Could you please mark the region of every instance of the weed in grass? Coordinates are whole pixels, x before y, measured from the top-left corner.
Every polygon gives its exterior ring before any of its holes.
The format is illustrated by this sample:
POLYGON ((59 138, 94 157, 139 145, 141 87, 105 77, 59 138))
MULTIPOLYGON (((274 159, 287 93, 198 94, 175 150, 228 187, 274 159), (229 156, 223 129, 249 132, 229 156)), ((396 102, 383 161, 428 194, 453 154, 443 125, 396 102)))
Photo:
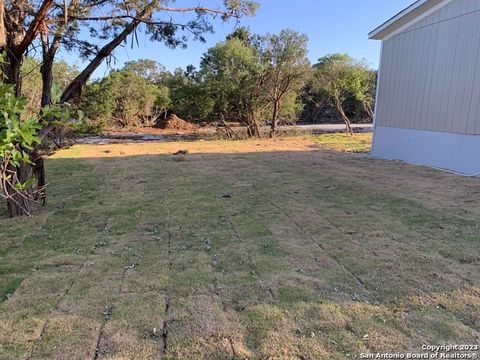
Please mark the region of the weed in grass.
POLYGON ((202 241, 203 248, 207 251, 210 251, 212 248, 212 241, 208 238, 204 239, 202 241))

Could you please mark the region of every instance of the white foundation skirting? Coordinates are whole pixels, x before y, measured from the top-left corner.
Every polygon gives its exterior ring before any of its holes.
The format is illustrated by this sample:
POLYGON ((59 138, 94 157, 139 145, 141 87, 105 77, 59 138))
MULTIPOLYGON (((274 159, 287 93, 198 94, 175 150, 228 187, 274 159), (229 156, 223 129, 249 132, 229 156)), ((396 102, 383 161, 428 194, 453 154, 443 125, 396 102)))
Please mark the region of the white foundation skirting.
POLYGON ((375 128, 372 152, 373 157, 382 159, 399 160, 415 164, 423 165, 440 168, 468 175, 480 175, 480 135, 470 135, 432 131, 398 128, 376 126, 375 128))

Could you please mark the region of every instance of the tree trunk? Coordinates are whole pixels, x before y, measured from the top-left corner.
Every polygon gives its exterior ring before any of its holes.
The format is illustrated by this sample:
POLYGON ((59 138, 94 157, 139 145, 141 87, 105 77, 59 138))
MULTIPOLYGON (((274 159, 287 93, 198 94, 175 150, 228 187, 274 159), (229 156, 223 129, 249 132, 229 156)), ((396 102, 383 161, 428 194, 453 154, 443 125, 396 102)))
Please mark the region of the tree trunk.
MULTIPOLYGON (((55 0, 43 0, 34 18, 31 22, 27 30, 25 32, 25 20, 27 12, 28 4, 26 0, 19 0, 12 2, 13 10, 6 14, 4 0, 0 0, 0 51, 6 54, 6 60, 3 66, 3 73, 5 77, 5 82, 14 86, 16 97, 21 96, 22 82, 20 70, 27 50, 37 36, 41 28, 45 23, 45 18, 50 8, 53 4, 55 0)), ((38 164, 34 166, 30 164, 22 162, 18 167, 11 167, 9 171, 11 175, 10 182, 4 190, 7 196, 7 208, 8 212, 11 217, 26 215, 30 215, 35 212, 37 206, 36 197, 43 189, 42 181, 45 182, 44 177, 44 169, 42 160, 39 156, 37 159, 38 164), (23 184, 32 178, 36 178, 40 188, 35 191, 31 188, 22 190, 15 187, 18 184, 23 184), (42 174, 39 179, 38 174, 42 174)))
POLYGON ((259 138, 261 137, 260 134, 260 130, 258 124, 258 122, 254 119, 251 121, 253 122, 252 126, 253 128, 253 132, 255 137, 259 138))
POLYGON ((220 122, 224 128, 227 135, 229 139, 235 138, 235 139, 239 140, 240 138, 236 132, 232 129, 226 121, 224 117, 223 112, 220 116, 220 122))
MULTIPOLYGON (((46 39, 42 32, 42 46, 43 50, 42 55, 43 61, 40 70, 42 78, 42 85, 41 108, 52 104, 53 71, 53 66, 56 53, 60 44, 61 36, 55 36, 52 44, 49 49, 46 39)), ((41 201, 44 206, 46 201, 46 179, 44 163, 43 159, 41 155, 40 145, 36 144, 31 154, 32 161, 34 164, 32 167, 32 174, 37 180, 37 188, 33 198, 37 201, 41 201)))
POLYGON ((250 138, 256 137, 258 138, 260 137, 260 133, 257 121, 254 119, 249 119, 247 123, 247 136, 250 138))
POLYGON ((51 105, 52 101, 53 74, 52 74, 54 58, 47 56, 43 56, 43 63, 40 70, 42 77, 42 87, 41 106, 42 108, 46 106, 51 105))
POLYGON ((278 100, 275 100, 273 106, 272 122, 271 125, 270 138, 273 138, 276 134, 277 133, 278 117, 280 105, 278 100))
MULTIPOLYGON (((32 189, 24 190, 20 190, 10 186, 7 186, 6 192, 9 197, 6 201, 8 213, 10 217, 30 215, 36 210, 36 203, 32 189)), ((20 71, 22 63, 21 62, 21 57, 16 56, 14 52, 9 52, 7 56, 7 60, 4 64, 4 71, 6 83, 14 85, 15 94, 17 97, 21 96, 21 80, 20 71)), ((15 179, 17 179, 19 183, 24 183, 31 178, 32 170, 31 164, 21 163, 19 167, 10 169, 13 175, 11 180, 13 185, 15 185, 15 179)))
POLYGON ((82 88, 96 69, 100 66, 104 59, 111 55, 112 51, 118 46, 127 39, 127 38, 138 26, 142 21, 142 19, 146 19, 151 15, 158 3, 158 0, 155 0, 150 2, 142 12, 131 22, 130 22, 120 34, 110 42, 103 47, 89 64, 72 82, 64 91, 61 97, 61 103, 67 102, 80 95, 82 88))
POLYGON ((349 134, 353 136, 353 131, 350 120, 349 119, 346 115, 343 109, 342 103, 341 103, 340 99, 336 98, 335 101, 336 108, 339 115, 342 119, 344 122, 346 126, 346 134, 349 134))
POLYGON ((5 7, 4 0, 0 0, 0 51, 4 51, 3 50, 7 44, 7 32, 5 24, 5 7))
POLYGON ((365 102, 363 103, 364 109, 367 113, 369 117, 373 120, 374 116, 374 112, 370 104, 371 103, 365 102))
POLYGON ((247 121, 248 126, 247 129, 247 136, 251 138, 256 137, 256 138, 260 138, 260 131, 257 120, 256 119, 256 114, 254 109, 251 109, 248 111, 249 115, 247 121))
POLYGON ((47 41, 46 34, 42 33, 42 64, 40 70, 42 77, 42 87, 41 108, 52 104, 52 97, 53 75, 53 66, 56 54, 60 45, 61 35, 59 34, 55 36, 49 48, 47 41))
POLYGON ((16 96, 19 97, 21 96, 21 78, 20 73, 22 64, 21 57, 18 57, 15 53, 9 52, 7 54, 7 59, 3 66, 3 70, 5 78, 5 82, 8 84, 14 85, 15 93, 16 96))
POLYGON ((134 19, 124 30, 120 35, 102 48, 95 57, 90 63, 72 82, 64 91, 61 97, 61 103, 67 102, 75 98, 80 96, 82 87, 84 86, 96 69, 100 66, 104 59, 108 57, 116 47, 122 43, 128 36, 138 25, 140 22, 134 19))
MULTIPOLYGON (((6 192, 9 197, 7 200, 7 209, 10 217, 23 216, 27 215, 28 216, 35 212, 37 204, 34 198, 33 192, 31 189, 21 190, 8 186, 6 192)), ((32 178, 32 166, 29 164, 22 163, 16 168, 12 168, 11 171, 15 173, 18 183, 24 183, 32 178)), ((13 180, 13 184, 15 184, 15 180, 13 180)))
POLYGON ((6 39, 5 51, 6 57, 3 67, 3 73, 6 83, 14 85, 15 90, 15 94, 17 97, 21 95, 21 82, 20 71, 24 54, 20 49, 25 33, 24 32, 25 9, 28 3, 24 0, 18 0, 20 1, 13 2, 11 11, 4 13, 4 24, 7 38, 6 39))

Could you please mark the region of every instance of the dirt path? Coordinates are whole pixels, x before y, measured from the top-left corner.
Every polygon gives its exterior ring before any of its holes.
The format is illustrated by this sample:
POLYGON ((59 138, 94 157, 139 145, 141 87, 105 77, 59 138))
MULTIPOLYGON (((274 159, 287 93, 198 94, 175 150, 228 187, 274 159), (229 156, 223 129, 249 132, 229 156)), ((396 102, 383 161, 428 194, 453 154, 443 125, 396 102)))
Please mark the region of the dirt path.
MULTIPOLYGON (((110 131, 98 136, 88 136, 76 139, 78 144, 95 144, 99 145, 104 144, 126 143, 139 142, 169 142, 184 141, 207 140, 213 140, 218 139, 221 135, 216 128, 212 127, 199 128, 193 131, 165 130, 149 127, 140 128, 124 129, 114 131, 110 131)), ((279 134, 284 136, 290 134, 297 135, 301 134, 308 135, 331 134, 340 134, 345 132, 345 126, 341 124, 317 124, 313 125, 280 126, 279 130, 279 134)), ((351 124, 354 131, 358 133, 371 133, 373 130, 373 124, 351 124)), ((261 131, 267 138, 270 130, 270 127, 261 127, 261 131)))

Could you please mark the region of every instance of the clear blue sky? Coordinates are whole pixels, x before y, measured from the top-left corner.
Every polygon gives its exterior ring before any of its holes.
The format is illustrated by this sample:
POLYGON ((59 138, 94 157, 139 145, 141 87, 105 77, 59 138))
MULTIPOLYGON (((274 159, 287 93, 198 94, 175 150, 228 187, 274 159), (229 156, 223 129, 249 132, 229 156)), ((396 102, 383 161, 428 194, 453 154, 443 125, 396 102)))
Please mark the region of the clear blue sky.
MULTIPOLYGON (((374 69, 378 67, 380 45, 378 41, 368 40, 368 33, 382 23, 415 1, 412 0, 279 0, 257 0, 260 4, 260 8, 255 17, 242 19, 239 25, 251 27, 252 32, 260 34, 271 33, 278 33, 281 29, 290 28, 308 35, 309 39, 309 59, 314 62, 320 57, 330 53, 347 53, 356 58, 367 60, 374 69)), ((153 59, 161 63, 170 70, 191 64, 198 66, 200 58, 205 51, 221 40, 235 28, 235 22, 223 23, 219 21, 215 23, 215 34, 207 34, 207 43, 190 42, 188 48, 171 50, 159 43, 152 44, 144 37, 140 37, 139 46, 132 49, 129 44, 123 48, 118 49, 115 54, 118 61, 112 67, 121 67, 125 61, 147 58, 153 59)), ((71 55, 63 53, 67 61, 76 63, 79 67, 84 68, 82 62, 71 55)), ((103 76, 108 69, 105 65, 96 72, 95 76, 103 76)), ((210 4, 217 4, 222 0, 206 0, 210 4)), ((177 6, 183 5, 184 1, 177 1, 177 6)), ((199 0, 193 2, 205 3, 199 0)))

